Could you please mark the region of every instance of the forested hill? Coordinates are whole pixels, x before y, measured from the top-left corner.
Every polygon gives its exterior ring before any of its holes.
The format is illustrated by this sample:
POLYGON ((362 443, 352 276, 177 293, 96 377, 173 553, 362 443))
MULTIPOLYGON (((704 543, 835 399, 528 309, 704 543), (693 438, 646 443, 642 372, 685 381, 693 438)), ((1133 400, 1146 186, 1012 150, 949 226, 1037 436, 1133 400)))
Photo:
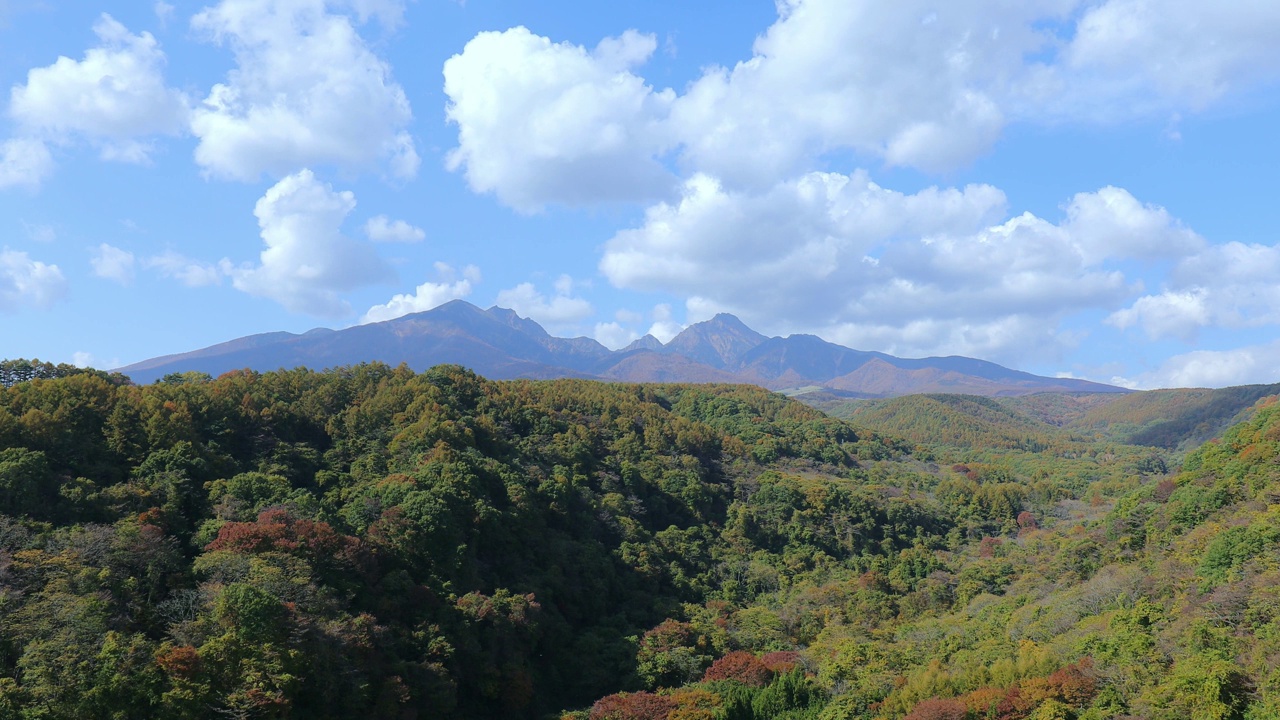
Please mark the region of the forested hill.
POLYGON ((690 604, 716 597, 741 604, 815 564, 887 556, 955 525, 932 503, 870 484, 842 489, 814 480, 810 507, 778 470, 861 478, 863 465, 904 456, 904 448, 755 387, 626 386, 577 381, 493 383, 453 366, 420 374, 374 365, 333 372, 231 373, 215 381, 191 375, 144 387, 119 385, 95 374, 19 383, 0 393, 0 717, 338 717, 531 718, 639 685, 634 637, 690 604), (773 554, 802 526, 816 554, 782 561, 773 554), (813 516, 794 525, 793 511, 813 516))
POLYGON ((1007 407, 998 400, 979 396, 947 394, 905 395, 904 397, 853 404, 844 403, 832 408, 833 414, 856 424, 877 429, 919 443, 968 448, 977 447, 1039 451, 1055 445, 1067 444, 1079 438, 1062 429, 1026 416, 1007 407))
POLYGON ((1261 398, 1280 394, 1280 384, 1239 386, 1214 389, 1200 388, 1143 391, 1124 394, 1086 393, 1040 393, 1010 397, 989 398, 956 394, 920 394, 888 399, 850 399, 822 393, 800 394, 797 399, 850 422, 932 446, 1040 451, 1052 447, 1096 441, 1153 447, 1183 453, 1223 434, 1226 429, 1245 418, 1261 398))
POLYGON ((571 720, 1088 720, 1280 717, 1280 567, 1275 549, 1280 541, 1280 406, 1266 400, 1221 440, 1190 454, 1179 476, 1144 461, 1150 449, 1114 445, 1067 458, 1046 454, 1030 473, 994 452, 980 462, 952 462, 750 386, 625 385, 576 380, 490 382, 452 365, 423 372, 367 364, 335 371, 175 375, 143 388, 95 373, 20 381, 0 391, 0 718, 565 718, 571 720))

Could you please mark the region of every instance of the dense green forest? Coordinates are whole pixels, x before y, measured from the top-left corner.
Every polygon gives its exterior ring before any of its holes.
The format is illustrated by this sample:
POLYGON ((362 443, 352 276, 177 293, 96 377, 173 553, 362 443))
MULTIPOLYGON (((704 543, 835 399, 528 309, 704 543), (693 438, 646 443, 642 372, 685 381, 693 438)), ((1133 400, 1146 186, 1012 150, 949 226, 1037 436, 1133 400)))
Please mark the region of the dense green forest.
POLYGON ((978 430, 941 427, 955 442, 932 445, 847 423, 775 394, 748 386, 608 384, 577 380, 492 382, 447 365, 423 373, 368 364, 331 371, 175 375, 143 388, 102 372, 20 377, 0 388, 0 718, 575 718, 593 720, 1204 718, 1255 720, 1280 716, 1280 464, 1280 406, 1265 403, 1222 439, 1187 455, 1182 472, 1169 476, 1175 457, 1064 433, 1040 442, 1023 422, 985 401, 947 401, 974 422, 1012 432, 1010 444, 983 447, 978 430))

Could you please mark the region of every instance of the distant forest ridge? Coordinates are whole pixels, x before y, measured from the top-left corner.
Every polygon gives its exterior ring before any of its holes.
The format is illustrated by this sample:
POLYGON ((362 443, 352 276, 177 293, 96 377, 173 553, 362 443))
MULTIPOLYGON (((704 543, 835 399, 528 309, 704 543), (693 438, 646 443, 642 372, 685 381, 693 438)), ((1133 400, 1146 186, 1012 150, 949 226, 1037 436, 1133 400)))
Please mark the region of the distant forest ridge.
POLYGON ((1189 450, 1221 435, 1228 427, 1244 419, 1258 401, 1266 397, 1280 394, 1280 383, 1211 389, 1156 390, 1123 394, 1088 394, 1044 393, 1013 397, 989 398, 951 394, 926 394, 879 400, 850 400, 817 394, 797 396, 801 401, 862 426, 923 443, 975 448, 980 447, 1041 451, 1048 448, 1105 440, 1172 450, 1189 450))

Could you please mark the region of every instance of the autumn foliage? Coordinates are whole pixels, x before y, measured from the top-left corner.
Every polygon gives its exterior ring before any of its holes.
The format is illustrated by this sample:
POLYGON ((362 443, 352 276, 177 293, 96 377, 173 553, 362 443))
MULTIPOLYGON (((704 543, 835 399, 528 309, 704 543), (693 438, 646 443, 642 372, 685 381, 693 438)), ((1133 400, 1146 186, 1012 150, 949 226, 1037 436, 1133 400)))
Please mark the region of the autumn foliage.
POLYGON ((761 659, 752 653, 744 651, 736 651, 728 654, 714 662, 707 670, 703 677, 703 681, 728 680, 734 680, 749 686, 762 687, 770 681, 773 674, 761 659))
POLYGON ((969 711, 963 702, 953 699, 939 699, 935 698, 926 700, 920 703, 903 720, 966 720, 969 711))
POLYGON ((590 720, 667 720, 672 711, 677 707, 676 701, 669 697, 646 692, 622 693, 603 697, 592 706, 589 716, 590 720))

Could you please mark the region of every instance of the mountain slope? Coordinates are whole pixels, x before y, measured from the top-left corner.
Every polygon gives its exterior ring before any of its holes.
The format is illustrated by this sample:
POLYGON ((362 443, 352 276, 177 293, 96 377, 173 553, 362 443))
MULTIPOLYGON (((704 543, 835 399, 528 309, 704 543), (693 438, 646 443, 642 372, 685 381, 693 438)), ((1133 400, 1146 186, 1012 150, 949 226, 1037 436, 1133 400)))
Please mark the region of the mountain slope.
POLYGON ((748 327, 733 315, 720 313, 710 320, 692 325, 685 329, 662 348, 662 352, 678 355, 718 369, 736 367, 745 354, 768 339, 748 327))
POLYGON ((1109 427, 1111 435, 1125 442, 1175 449, 1193 447, 1221 435, 1223 431, 1241 419, 1241 414, 1249 412, 1259 399, 1280 393, 1280 384, 1253 385, 1214 389, 1159 390, 1133 394, 1093 408, 1071 423, 1073 427, 1083 430, 1109 427))
POLYGON ((1017 413, 991 398, 969 395, 945 394, 920 394, 864 403, 853 406, 843 417, 856 425, 905 438, 918 443, 939 444, 962 448, 976 447, 1014 449, 1038 452, 1054 442, 1064 442, 1072 439, 1068 432, 1017 413))

